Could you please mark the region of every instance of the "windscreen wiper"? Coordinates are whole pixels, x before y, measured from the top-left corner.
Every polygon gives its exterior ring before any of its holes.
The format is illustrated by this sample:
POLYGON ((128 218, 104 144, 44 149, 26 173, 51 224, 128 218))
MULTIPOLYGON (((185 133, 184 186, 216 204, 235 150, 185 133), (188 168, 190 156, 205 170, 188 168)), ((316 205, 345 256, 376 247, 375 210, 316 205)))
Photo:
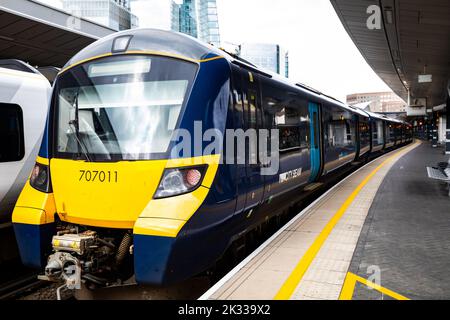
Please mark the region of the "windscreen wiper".
POLYGON ((79 101, 78 103, 79 93, 80 89, 78 89, 75 96, 74 101, 74 103, 73 107, 75 108, 75 119, 69 121, 69 127, 78 143, 79 148, 79 152, 81 150, 86 158, 87 162, 91 162, 90 157, 89 159, 87 148, 82 140, 80 136, 79 123, 79 101))

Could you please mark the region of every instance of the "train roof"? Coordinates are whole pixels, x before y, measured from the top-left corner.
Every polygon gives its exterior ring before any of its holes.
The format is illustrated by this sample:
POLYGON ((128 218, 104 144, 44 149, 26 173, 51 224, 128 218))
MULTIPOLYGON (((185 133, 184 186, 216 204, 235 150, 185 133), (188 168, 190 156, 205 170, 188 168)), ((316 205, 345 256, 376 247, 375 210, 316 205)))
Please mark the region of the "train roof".
POLYGON ((18 71, 24 72, 28 73, 39 74, 39 73, 35 68, 24 62, 20 60, 14 59, 0 59, 0 68, 8 69, 18 71))
POLYGON ((69 60, 63 69, 81 63, 86 60, 108 55, 113 53, 128 52, 149 52, 156 53, 198 61, 210 58, 216 56, 223 56, 223 52, 217 48, 207 44, 187 35, 181 33, 156 29, 139 28, 122 31, 112 34, 98 40, 86 47, 69 60), (130 38, 127 44, 122 51, 114 50, 113 46, 117 38, 125 38, 130 38))
MULTIPOLYGON (((9 75, 32 77, 36 78, 45 79, 51 84, 52 80, 45 71, 53 67, 36 68, 23 61, 15 59, 0 59, 0 69, 8 70, 9 75)), ((56 75, 57 71, 53 74, 56 75)))
POLYGON ((384 116, 380 114, 373 112, 369 111, 365 111, 370 117, 381 120, 387 120, 389 119, 384 116))
POLYGON ((18 60, 9 60, 6 64, 5 60, 0 60, 0 84, 4 84, 19 83, 24 85, 28 82, 23 82, 24 79, 30 79, 39 81, 43 82, 46 86, 50 87, 49 81, 40 73, 30 66, 29 65, 30 69, 28 69, 26 64, 18 60), (12 61, 16 61, 18 63, 11 63, 12 61))
POLYGON ((143 52, 171 56, 199 62, 219 56, 223 57, 231 63, 240 65, 290 86, 294 87, 318 98, 337 105, 351 112, 360 114, 364 116, 370 115, 372 117, 397 122, 397 120, 388 118, 377 114, 367 112, 350 106, 336 99, 306 85, 299 83, 295 83, 275 73, 268 71, 249 62, 235 55, 203 42, 190 36, 177 32, 146 28, 139 28, 118 32, 105 37, 91 44, 82 50, 69 60, 61 72, 75 65, 80 64, 88 60, 122 52, 136 53, 143 52), (114 47, 117 39, 120 38, 126 39, 124 47, 118 52, 114 47))
POLYGON ((370 117, 369 113, 366 111, 354 106, 350 106, 355 112, 365 117, 370 117))

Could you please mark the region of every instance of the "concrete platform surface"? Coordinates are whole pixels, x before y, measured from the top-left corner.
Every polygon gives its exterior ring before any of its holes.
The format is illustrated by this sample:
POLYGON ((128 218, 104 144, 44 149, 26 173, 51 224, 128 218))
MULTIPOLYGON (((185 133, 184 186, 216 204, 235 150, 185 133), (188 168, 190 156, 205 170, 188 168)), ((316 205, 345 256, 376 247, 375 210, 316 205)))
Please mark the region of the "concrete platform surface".
MULTIPOLYGON (((445 184, 428 178, 425 166, 436 166, 438 162, 448 161, 449 157, 444 155, 442 148, 431 148, 430 143, 424 143, 417 148, 403 157, 393 166, 381 185, 374 199, 361 234, 349 271, 366 279, 373 270, 379 270, 381 285, 402 294, 411 299, 450 299, 450 200, 445 184)), ((382 299, 384 295, 371 291, 360 289, 354 292, 352 299, 382 299)))
POLYGON ((450 275, 441 276, 450 266, 450 218, 450 201, 443 186, 427 178, 425 167, 444 160, 444 156, 427 143, 417 142, 381 156, 349 176, 318 199, 280 230, 199 299, 241 299, 248 300, 271 299, 328 299, 382 299, 437 298, 450 297, 450 275), (445 283, 437 284, 441 279, 445 279, 445 283))

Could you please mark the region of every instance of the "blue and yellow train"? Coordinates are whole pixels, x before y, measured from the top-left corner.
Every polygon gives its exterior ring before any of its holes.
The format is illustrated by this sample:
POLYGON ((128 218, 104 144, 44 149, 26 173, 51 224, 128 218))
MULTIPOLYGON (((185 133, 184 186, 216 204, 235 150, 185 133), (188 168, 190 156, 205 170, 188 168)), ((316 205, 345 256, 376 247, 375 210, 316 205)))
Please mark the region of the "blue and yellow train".
MULTIPOLYGON (((52 280, 64 279, 69 287, 76 288, 84 281, 103 285, 134 276, 137 283, 160 285, 176 283, 210 269, 231 245, 272 218, 282 213, 304 194, 304 189, 331 173, 354 161, 367 159, 373 153, 391 149, 412 141, 412 127, 406 123, 353 108, 305 86, 292 83, 213 47, 181 34, 149 29, 138 29, 114 34, 92 44, 72 58, 56 79, 42 145, 32 173, 17 202, 13 215, 13 222, 22 260, 27 266, 45 269, 45 278, 52 280), (180 128, 195 136, 196 123, 201 123, 201 134, 213 128, 227 138, 226 131, 232 129, 254 130, 279 129, 279 163, 277 172, 267 175, 260 174, 268 164, 259 160, 249 164, 249 153, 243 162, 223 163, 234 151, 224 148, 205 155, 200 153, 173 152, 182 139, 173 137, 180 128)), ((262 151, 258 140, 245 139, 246 153, 262 151)), ((203 151, 209 142, 203 139, 200 143, 203 151)), ((195 151, 198 138, 189 144, 195 151)))

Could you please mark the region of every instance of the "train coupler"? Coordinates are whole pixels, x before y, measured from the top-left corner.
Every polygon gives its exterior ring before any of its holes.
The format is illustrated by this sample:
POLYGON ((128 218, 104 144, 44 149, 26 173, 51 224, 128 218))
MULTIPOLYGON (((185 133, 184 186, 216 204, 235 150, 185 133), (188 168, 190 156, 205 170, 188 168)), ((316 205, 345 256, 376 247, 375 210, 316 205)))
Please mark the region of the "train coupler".
POLYGON ((64 283, 62 286, 58 287, 56 292, 58 300, 61 300, 61 289, 74 290, 81 289, 81 265, 80 261, 69 253, 65 252, 57 252, 50 256, 46 267, 45 268, 45 275, 38 276, 38 279, 43 280, 55 282, 60 282, 62 279, 64 283))

